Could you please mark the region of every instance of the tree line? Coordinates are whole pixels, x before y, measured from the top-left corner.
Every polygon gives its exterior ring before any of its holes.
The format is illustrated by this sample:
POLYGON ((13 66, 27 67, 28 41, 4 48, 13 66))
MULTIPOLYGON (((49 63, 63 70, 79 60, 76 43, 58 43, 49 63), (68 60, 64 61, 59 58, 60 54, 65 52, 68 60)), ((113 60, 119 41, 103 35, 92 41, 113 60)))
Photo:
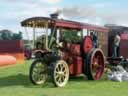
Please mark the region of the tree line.
POLYGON ((22 40, 22 32, 19 31, 18 33, 15 33, 9 30, 5 29, 6 30, 1 30, 0 33, 0 40, 22 40))

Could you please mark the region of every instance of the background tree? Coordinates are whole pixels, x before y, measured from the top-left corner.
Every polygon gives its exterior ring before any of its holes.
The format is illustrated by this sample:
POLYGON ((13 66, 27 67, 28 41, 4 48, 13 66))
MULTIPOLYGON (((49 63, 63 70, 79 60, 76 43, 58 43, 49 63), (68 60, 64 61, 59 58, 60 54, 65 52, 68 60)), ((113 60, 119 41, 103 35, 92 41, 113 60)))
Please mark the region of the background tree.
POLYGON ((22 40, 22 32, 19 31, 19 33, 13 33, 12 31, 5 29, 6 30, 1 30, 0 33, 0 40, 22 40))
POLYGON ((22 40, 22 32, 18 32, 20 33, 13 33, 12 39, 15 40, 22 40))
POLYGON ((0 32, 0 36, 1 40, 11 40, 12 38, 13 33, 9 30, 1 30, 0 32))

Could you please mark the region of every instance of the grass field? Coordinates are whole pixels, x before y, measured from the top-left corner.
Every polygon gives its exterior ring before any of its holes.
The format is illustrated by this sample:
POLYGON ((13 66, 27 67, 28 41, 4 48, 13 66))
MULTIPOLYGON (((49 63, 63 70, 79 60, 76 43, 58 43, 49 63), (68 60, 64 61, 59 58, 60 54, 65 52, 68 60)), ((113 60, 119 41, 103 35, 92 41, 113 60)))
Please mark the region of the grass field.
POLYGON ((128 82, 121 82, 123 83, 118 82, 114 82, 106 80, 106 78, 103 79, 99 81, 89 81, 84 78, 85 77, 72 78, 64 88, 56 88, 52 83, 48 82, 43 86, 44 85, 38 86, 32 85, 28 78, 28 73, 30 65, 32 61, 26 61, 26 63, 21 65, 16 64, 18 65, 4 67, 0 68, 0 96, 128 96, 128 82))

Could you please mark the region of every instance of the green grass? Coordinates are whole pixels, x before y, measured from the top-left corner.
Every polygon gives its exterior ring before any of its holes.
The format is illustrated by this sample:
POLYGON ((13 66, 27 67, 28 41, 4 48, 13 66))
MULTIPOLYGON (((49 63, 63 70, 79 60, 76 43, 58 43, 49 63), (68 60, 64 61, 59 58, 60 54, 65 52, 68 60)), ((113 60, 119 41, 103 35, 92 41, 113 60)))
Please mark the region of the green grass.
POLYGON ((128 96, 128 82, 121 82, 123 83, 118 82, 114 82, 106 80, 106 78, 103 79, 99 81, 89 81, 84 78, 85 77, 72 78, 64 88, 58 88, 54 87, 54 85, 50 82, 48 82, 43 86, 44 85, 36 86, 32 84, 31 83, 28 78, 28 73, 30 65, 32 61, 26 61, 26 63, 21 65, 17 65, 19 64, 13 66, 1 67, 0 70, 0 96, 128 96))

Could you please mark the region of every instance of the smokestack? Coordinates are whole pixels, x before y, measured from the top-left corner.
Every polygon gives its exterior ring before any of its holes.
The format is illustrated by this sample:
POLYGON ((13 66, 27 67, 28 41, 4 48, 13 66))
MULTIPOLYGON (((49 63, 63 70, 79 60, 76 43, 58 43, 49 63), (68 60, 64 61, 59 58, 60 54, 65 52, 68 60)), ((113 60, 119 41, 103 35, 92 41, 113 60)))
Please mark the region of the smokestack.
MULTIPOLYGON (((50 17, 53 19, 58 19, 59 13, 57 12, 50 14, 50 17)), ((52 25, 51 30, 52 34, 53 32, 54 31, 55 31, 54 36, 57 40, 57 30, 54 25, 52 25), (54 28, 55 28, 56 29, 54 29, 54 28)))
POLYGON ((55 12, 57 13, 54 13, 50 14, 50 17, 53 19, 58 19, 59 13, 55 12))

